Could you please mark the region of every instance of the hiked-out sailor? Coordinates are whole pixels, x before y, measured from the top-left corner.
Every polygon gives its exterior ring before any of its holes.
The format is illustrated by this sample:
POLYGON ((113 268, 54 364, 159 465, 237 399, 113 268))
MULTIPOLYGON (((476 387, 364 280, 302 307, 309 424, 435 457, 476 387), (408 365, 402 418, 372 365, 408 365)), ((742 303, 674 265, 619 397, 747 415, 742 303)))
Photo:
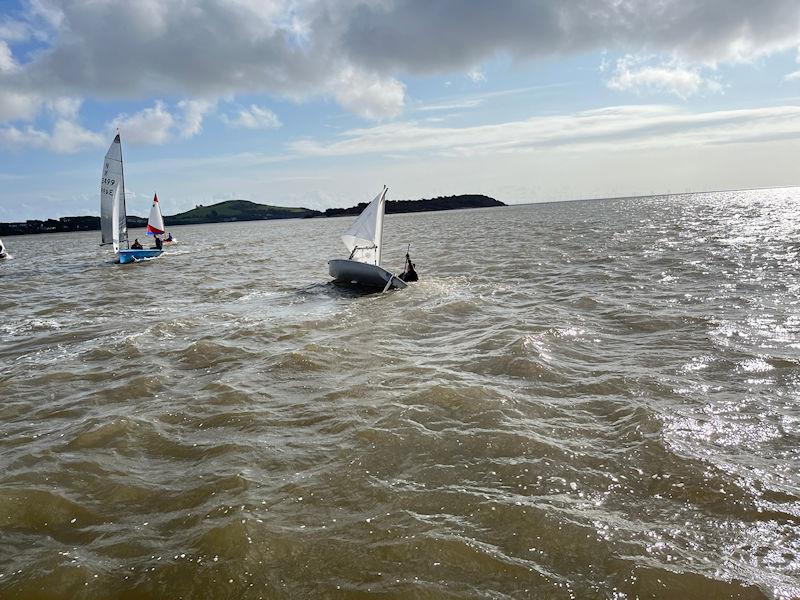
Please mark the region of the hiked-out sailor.
POLYGON ((409 254, 407 252, 405 259, 405 263, 404 272, 397 277, 406 282, 414 282, 419 280, 418 275, 415 270, 414 265, 410 260, 409 254))
POLYGON ((131 249, 143 249, 143 247, 139 241, 138 242, 138 238, 137 237, 131 245, 131 249))

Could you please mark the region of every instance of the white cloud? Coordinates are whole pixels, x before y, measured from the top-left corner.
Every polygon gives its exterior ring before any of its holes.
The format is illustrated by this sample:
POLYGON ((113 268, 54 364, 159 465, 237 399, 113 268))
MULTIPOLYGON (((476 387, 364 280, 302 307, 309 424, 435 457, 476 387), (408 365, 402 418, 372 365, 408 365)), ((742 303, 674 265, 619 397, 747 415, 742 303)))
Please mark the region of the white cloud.
POLYGON ((69 97, 58 97, 45 103, 47 107, 56 117, 72 121, 76 120, 83 101, 79 98, 69 97))
POLYGON ((43 103, 40 97, 32 94, 15 92, 14 91, 0 88, 0 123, 9 121, 22 120, 26 121, 34 118, 41 108, 43 103))
POLYGON ((466 77, 474 83, 479 83, 486 82, 486 77, 484 71, 480 68, 477 67, 467 72, 466 77))
POLYGON ((222 115, 222 121, 232 126, 250 129, 273 129, 281 127, 282 124, 276 114, 269 109, 252 104, 249 108, 244 108, 239 110, 235 117, 230 117, 226 115, 222 115))
POLYGON ((171 139, 172 129, 175 125, 175 118, 166 108, 162 101, 157 100, 153 107, 144 109, 132 115, 120 114, 108 124, 108 129, 118 131, 127 143, 136 144, 162 145, 171 139))
POLYGON ((19 68, 13 56, 10 48, 5 41, 0 40, 0 74, 5 73, 12 73, 19 68))
POLYGON ((87 147, 99 147, 103 145, 105 139, 100 134, 86 130, 76 123, 65 119, 57 120, 50 138, 49 147, 56 152, 63 153, 72 153, 87 147))
POLYGON ((614 75, 606 82, 609 88, 620 91, 630 91, 638 93, 668 93, 685 100, 692 96, 705 92, 718 93, 722 91, 722 86, 717 80, 702 76, 699 66, 689 67, 673 61, 662 64, 653 64, 653 59, 627 55, 617 61, 614 75))
POLYGON ((180 137, 186 139, 190 138, 198 134, 202 131, 202 125, 205 115, 216 106, 216 102, 200 99, 193 100, 183 100, 178 103, 177 107, 183 112, 179 123, 180 137))
POLYGON ((784 106, 753 109, 696 113, 670 106, 643 105, 613 107, 568 114, 536 117, 526 120, 459 128, 438 127, 411 122, 392 123, 369 128, 354 129, 344 133, 338 141, 327 143, 307 139, 294 142, 290 149, 298 154, 309 156, 337 156, 394 153, 449 156, 483 156, 501 153, 522 153, 544 149, 603 149, 608 151, 685 146, 702 146, 800 138, 800 106, 784 106))
POLYGON ((447 102, 433 103, 427 105, 419 106, 417 110, 426 112, 439 111, 447 111, 469 109, 475 108, 482 105, 484 102, 484 98, 467 98, 462 100, 456 100, 447 102))
POLYGON ((103 143, 103 137, 98 134, 85 129, 76 123, 62 119, 57 121, 50 133, 37 129, 31 126, 21 129, 11 126, 0 129, 0 143, 13 148, 29 147, 44 149, 59 153, 73 153, 88 147, 100 147, 103 143))
MULTIPOLYGON (((36 147, 59 153, 72 153, 84 148, 100 145, 109 136, 85 129, 77 123, 83 99, 71 97, 56 97, 45 101, 34 97, 0 92, 0 119, 31 121, 40 113, 53 122, 52 129, 49 133, 36 126, 9 126, 2 129, 0 139, 7 147, 36 147)), ((178 137, 186 139, 201 132, 204 115, 216 105, 212 102, 204 100, 183 100, 177 103, 175 114, 169 111, 164 102, 156 100, 153 106, 130 115, 121 113, 106 125, 110 133, 118 129, 125 138, 126 143, 161 145, 178 137)))
POLYGON ((792 72, 784 76, 784 80, 787 81, 800 81, 800 70, 799 70, 792 72))
POLYGON ((365 71, 352 68, 345 68, 336 75, 328 84, 328 88, 342 107, 368 119, 378 119, 395 116, 400 113, 404 105, 405 87, 402 83, 393 78, 380 77, 365 71))

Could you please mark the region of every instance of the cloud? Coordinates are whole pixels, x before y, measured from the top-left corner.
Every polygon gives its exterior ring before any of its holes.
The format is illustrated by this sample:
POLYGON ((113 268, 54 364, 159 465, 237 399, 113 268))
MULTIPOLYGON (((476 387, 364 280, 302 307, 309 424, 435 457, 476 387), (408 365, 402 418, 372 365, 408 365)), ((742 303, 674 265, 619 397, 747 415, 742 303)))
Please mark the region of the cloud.
MULTIPOLYGON (((103 144, 103 137, 97 133, 83 128, 77 121, 82 102, 81 98, 60 97, 44 102, 38 99, 22 96, 16 100, 21 106, 29 102, 29 108, 26 114, 23 109, 17 112, 18 117, 29 120, 43 107, 48 116, 48 120, 52 121, 52 130, 48 132, 30 125, 22 128, 11 126, 0 128, 0 143, 13 149, 25 147, 38 148, 58 153, 73 153, 88 147, 96 147, 103 144)), ((9 106, 3 104, 4 98, 8 100, 10 96, 0 93, 0 113, 9 106)))
POLYGON ((105 138, 99 134, 85 129, 78 124, 65 119, 62 119, 57 121, 52 132, 49 145, 55 152, 64 153, 71 153, 75 152, 86 147, 98 147, 103 145, 105 138))
POLYGON ((706 62, 751 60, 755 57, 796 46, 799 38, 800 6, 795 0, 774 0, 768 3, 734 2, 727 0, 662 0, 658 2, 635 2, 615 0, 576 0, 567 3, 544 0, 510 0, 501 4, 444 0, 433 3, 421 0, 361 3, 344 18, 342 41, 349 55, 359 57, 363 64, 378 69, 398 69, 418 73, 464 69, 502 54, 521 59, 572 54, 608 48, 615 51, 632 52, 646 51, 678 56, 685 60, 706 62))
POLYGON ((684 100, 690 97, 704 92, 717 93, 722 92, 722 85, 715 79, 704 77, 701 73, 699 67, 688 67, 674 61, 663 64, 652 64, 652 59, 627 55, 617 61, 615 71, 611 79, 607 81, 607 86, 612 89, 620 91, 630 91, 638 93, 666 93, 674 95, 684 100))
POLYGON ((5 73, 12 73, 19 68, 13 56, 10 48, 5 41, 0 40, 0 74, 5 73))
POLYGON ((474 68, 468 72, 467 71, 466 77, 474 83, 479 83, 486 82, 486 77, 484 71, 480 68, 474 68))
POLYGON ((484 98, 466 98, 464 99, 456 100, 447 102, 433 103, 417 107, 417 110, 425 112, 459 110, 476 108, 484 104, 484 98))
POLYGON ((787 81, 800 81, 800 70, 799 70, 792 72, 784 76, 784 80, 787 81))
POLYGON ((80 126, 78 122, 82 99, 71 97, 58 97, 45 101, 35 98, 0 93, 0 114, 14 114, 18 120, 33 120, 39 111, 53 124, 50 133, 31 124, 23 127, 10 126, 0 129, 0 141, 9 148, 36 147, 59 153, 72 153, 87 147, 100 146, 110 133, 119 130, 127 143, 161 145, 178 138, 186 139, 198 134, 202 129, 203 117, 216 106, 214 102, 200 99, 180 100, 172 113, 163 101, 157 100, 154 105, 132 114, 119 114, 106 125, 107 133, 92 132, 80 126))
POLYGON ((187 139, 199 134, 202 130, 202 125, 206 115, 216 107, 216 102, 204 99, 185 99, 178 102, 172 112, 162 100, 156 100, 152 106, 130 115, 122 114, 118 115, 107 124, 106 129, 110 132, 119 131, 127 143, 145 145, 163 145, 178 138, 187 139))
POLYGON ((30 126, 23 129, 12 127, 0 128, 0 143, 13 148, 27 147, 44 149, 59 153, 73 153, 88 147, 101 147, 105 139, 98 134, 85 129, 76 123, 60 118, 54 125, 52 132, 48 133, 30 126))
POLYGON ((27 93, 21 93, 6 89, 0 88, 0 123, 10 121, 23 120, 25 121, 33 119, 40 110, 43 103, 40 97, 27 93))
POLYGON ((0 16, 0 40, 8 42, 20 42, 25 41, 31 37, 31 31, 29 25, 22 21, 5 16, 0 16))
POLYGON ((352 68, 348 68, 338 73, 327 85, 340 105, 345 109, 369 119, 377 119, 395 116, 400 113, 404 105, 405 87, 402 83, 393 78, 380 77, 367 72, 352 68))
POLYGON ((157 100, 153 107, 147 108, 131 115, 123 114, 119 115, 108 124, 109 130, 118 130, 127 143, 159 145, 166 143, 172 136, 172 130, 176 123, 175 118, 166 108, 162 101, 157 100))
POLYGON ((46 102, 46 108, 57 117, 72 121, 76 120, 82 104, 82 99, 73 97, 60 97, 46 102))
POLYGON ((543 149, 601 149, 609 151, 730 144, 778 139, 800 139, 800 106, 783 106, 753 109, 695 113, 671 106, 654 105, 612 107, 568 114, 535 117, 525 120, 461 128, 438 127, 411 122, 394 123, 347 131, 335 142, 325 143, 310 139, 295 141, 289 148, 298 155, 325 157, 393 153, 448 156, 483 156, 501 153, 517 153, 543 149))
MULTIPOLYGON (((404 76, 464 73, 499 56, 525 60, 609 49, 612 53, 655 54, 673 57, 687 64, 752 61, 758 57, 797 46, 800 41, 800 4, 795 0, 772 0, 766 3, 723 0, 662 0, 653 3, 622 0, 577 0, 559 3, 548 0, 510 0, 500 3, 453 0, 301 0, 254 0, 187 2, 180 0, 69 0, 37 0, 24 5, 24 15, 0 25, 7 38, 31 37, 41 41, 41 48, 25 60, 4 53, 0 90, 47 99, 53 96, 72 96, 95 99, 139 99, 156 95, 160 97, 227 98, 240 94, 265 93, 293 98, 332 97, 345 109, 366 118, 381 119, 399 114, 405 104, 404 76)), ((691 90, 693 69, 638 73, 640 80, 672 79, 674 89, 691 90)))
POLYGON ((273 129, 281 127, 282 124, 276 114, 267 108, 253 104, 248 108, 244 108, 238 111, 236 117, 232 118, 226 115, 222 115, 223 122, 235 127, 239 127, 249 129, 273 129))
POLYGON ((193 100, 183 100, 178 103, 177 107, 183 113, 179 123, 179 134, 181 138, 186 139, 190 138, 198 134, 202 131, 202 124, 206 114, 216 106, 216 102, 202 99, 197 99, 193 100))

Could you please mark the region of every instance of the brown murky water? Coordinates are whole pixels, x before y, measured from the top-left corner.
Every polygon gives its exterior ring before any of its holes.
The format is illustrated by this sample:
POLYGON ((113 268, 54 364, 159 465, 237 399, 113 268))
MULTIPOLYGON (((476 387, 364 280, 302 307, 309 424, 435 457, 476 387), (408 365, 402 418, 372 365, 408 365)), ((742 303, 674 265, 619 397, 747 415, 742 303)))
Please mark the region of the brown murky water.
POLYGON ((345 254, 337 238, 350 219, 276 221, 175 228, 180 243, 160 259, 137 265, 113 265, 94 233, 7 238, 13 258, 0 265, 0 598, 591 598, 798 598, 800 591, 800 189, 541 205, 387 217, 385 265, 399 270, 408 240, 423 280, 406 291, 364 297, 329 285, 325 260, 345 254))

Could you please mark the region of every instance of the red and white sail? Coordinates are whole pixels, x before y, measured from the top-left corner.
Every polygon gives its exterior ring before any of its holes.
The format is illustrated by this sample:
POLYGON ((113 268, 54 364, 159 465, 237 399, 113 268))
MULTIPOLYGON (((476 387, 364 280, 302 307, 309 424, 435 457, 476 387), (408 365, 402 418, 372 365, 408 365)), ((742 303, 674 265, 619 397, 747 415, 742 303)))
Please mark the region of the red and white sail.
POLYGON ((165 232, 165 228, 162 215, 160 209, 159 201, 155 193, 148 221, 146 233, 148 235, 160 235, 165 232))

